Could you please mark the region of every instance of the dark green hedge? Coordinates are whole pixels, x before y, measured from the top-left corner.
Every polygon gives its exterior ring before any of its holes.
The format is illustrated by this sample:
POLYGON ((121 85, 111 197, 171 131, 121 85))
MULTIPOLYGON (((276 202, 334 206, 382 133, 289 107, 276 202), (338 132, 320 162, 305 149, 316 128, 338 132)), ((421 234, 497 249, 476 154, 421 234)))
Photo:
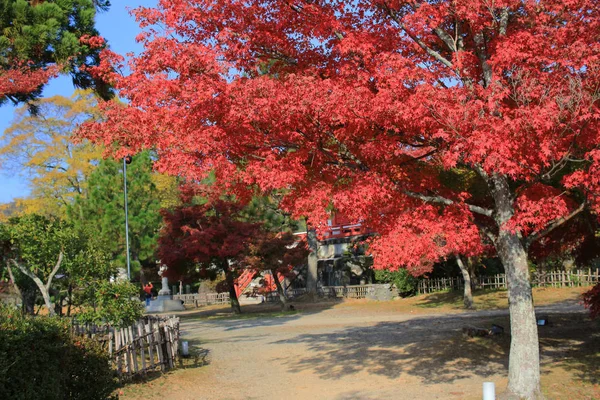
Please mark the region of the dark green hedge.
POLYGON ((18 311, 0 305, 0 399, 18 400, 23 399, 69 399, 104 400, 109 398, 118 385, 110 366, 108 356, 98 344, 88 339, 71 336, 69 332, 69 321, 60 318, 38 317, 22 317, 18 311))

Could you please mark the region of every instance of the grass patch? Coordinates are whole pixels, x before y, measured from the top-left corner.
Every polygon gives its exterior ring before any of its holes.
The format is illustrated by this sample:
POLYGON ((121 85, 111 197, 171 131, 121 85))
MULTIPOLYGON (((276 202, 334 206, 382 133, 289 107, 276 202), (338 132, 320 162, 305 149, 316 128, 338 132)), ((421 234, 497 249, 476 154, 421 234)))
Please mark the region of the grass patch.
MULTIPOLYGON (((350 299, 331 306, 340 312, 353 313, 355 309, 365 309, 372 313, 395 313, 418 314, 447 313, 460 313, 465 311, 463 304, 463 291, 446 291, 439 292, 398 299, 391 301, 356 300, 350 299)), ((573 287, 571 288, 533 288, 534 306, 540 306, 564 303, 576 304, 581 302, 581 294, 591 287, 573 287)), ((506 289, 488 289, 484 290, 475 290, 473 294, 475 310, 496 310, 508 308, 508 293, 506 289)))
MULTIPOLYGON (((453 309, 463 309, 463 295, 462 291, 448 291, 438 292, 414 297, 414 306, 421 308, 440 308, 449 307, 453 309)), ((508 294, 506 289, 485 289, 483 290, 474 290, 473 293, 474 304, 476 309, 491 310, 505 308, 508 304, 508 294)))
MULTIPOLYGON (((407 302, 415 307, 423 309, 438 309, 441 311, 445 309, 452 309, 457 310, 463 308, 463 295, 462 291, 445 291, 416 296, 408 299, 402 300, 407 302)), ((589 287, 574 287, 570 288, 533 288, 534 305, 538 306, 554 304, 569 301, 575 303, 581 301, 581 294, 589 289, 589 287)), ((479 310, 487 310, 504 309, 508 308, 508 291, 505 289, 487 289, 483 290, 473 290, 473 296, 475 308, 479 310)))

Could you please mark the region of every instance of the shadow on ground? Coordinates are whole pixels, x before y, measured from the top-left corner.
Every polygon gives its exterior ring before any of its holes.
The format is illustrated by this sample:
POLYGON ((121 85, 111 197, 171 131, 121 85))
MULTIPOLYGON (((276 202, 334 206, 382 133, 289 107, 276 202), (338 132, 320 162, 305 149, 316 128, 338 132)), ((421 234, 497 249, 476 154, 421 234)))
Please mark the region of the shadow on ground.
POLYGON ((282 325, 286 323, 299 318, 303 315, 318 313, 327 310, 340 303, 342 301, 330 300, 313 303, 292 302, 293 310, 288 307, 284 312, 278 304, 268 303, 249 305, 242 306, 242 314, 234 314, 228 306, 184 314, 180 315, 182 323, 183 335, 187 331, 192 330, 196 331, 203 326, 215 326, 227 331, 265 327, 282 325))
POLYGON ((505 371, 507 367, 507 360, 505 354, 508 340, 499 336, 483 340, 462 337, 462 326, 475 324, 481 325, 482 318, 458 316, 436 316, 434 317, 422 317, 400 322, 381 322, 372 326, 348 328, 334 333, 304 334, 282 342, 304 344, 308 350, 305 357, 292 360, 282 360, 292 373, 310 370, 318 374, 324 379, 337 379, 362 371, 395 379, 404 374, 419 376, 427 383, 446 383, 469 377, 473 372, 484 377, 505 371))
POLYGON ((550 324, 547 328, 540 327, 539 331, 542 351, 542 362, 559 366, 573 373, 578 378, 585 382, 593 384, 600 384, 600 320, 591 321, 586 313, 577 314, 554 314, 549 316, 550 324))
MULTIPOLYGON (((366 327, 354 327, 327 333, 303 334, 291 339, 273 342, 284 344, 295 343, 306 347, 305 355, 293 359, 282 357, 275 360, 293 373, 308 371, 318 374, 323 379, 337 379, 360 372, 383 376, 394 379, 406 374, 421 378, 425 384, 449 383, 475 375, 484 378, 496 374, 506 375, 510 342, 508 316, 486 317, 472 315, 423 317, 400 322, 382 322, 366 327), (483 338, 467 338, 462 333, 462 326, 491 327, 492 323, 504 326, 506 334, 483 338)), ((565 361, 565 368, 570 368, 583 379, 597 382, 599 335, 590 333, 593 324, 597 325, 594 332, 598 332, 597 323, 590 321, 581 313, 553 317, 556 321, 553 326, 540 328, 543 363, 547 364, 568 353, 574 362, 565 361)))

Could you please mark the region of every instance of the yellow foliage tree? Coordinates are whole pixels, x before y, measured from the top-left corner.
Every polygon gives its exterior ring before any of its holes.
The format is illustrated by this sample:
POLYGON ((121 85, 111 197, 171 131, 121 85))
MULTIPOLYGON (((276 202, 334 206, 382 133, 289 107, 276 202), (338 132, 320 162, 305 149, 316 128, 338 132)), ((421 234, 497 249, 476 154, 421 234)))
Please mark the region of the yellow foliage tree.
POLYGON ((156 172, 152 174, 152 180, 157 190, 161 208, 170 209, 182 204, 179 193, 179 182, 178 178, 170 175, 161 174, 156 172))
POLYGON ((37 115, 32 115, 26 106, 17 110, 13 124, 6 129, 0 140, 0 168, 17 173, 29 180, 31 191, 30 197, 15 200, 17 213, 35 213, 45 215, 63 216, 66 211, 66 206, 72 202, 74 197, 85 193, 87 178, 101 157, 103 149, 88 142, 72 143, 72 133, 81 122, 99 117, 96 99, 91 91, 77 91, 69 98, 58 96, 37 100, 35 104, 38 110, 37 115))

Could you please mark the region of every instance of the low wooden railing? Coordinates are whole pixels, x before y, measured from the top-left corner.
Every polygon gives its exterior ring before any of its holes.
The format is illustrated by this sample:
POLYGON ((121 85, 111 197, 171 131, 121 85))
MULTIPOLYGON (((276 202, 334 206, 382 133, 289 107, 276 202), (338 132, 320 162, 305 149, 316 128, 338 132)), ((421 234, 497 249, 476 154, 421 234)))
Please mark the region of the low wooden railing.
MULTIPOLYGON (((375 290, 379 287, 383 287, 383 285, 377 284, 370 284, 368 285, 331 286, 321 286, 317 288, 318 295, 322 297, 360 299, 366 298, 375 293, 375 290)), ((306 293, 306 288, 298 288, 296 289, 288 289, 285 294, 291 299, 306 293)), ((279 300, 277 292, 271 292, 266 295, 266 301, 277 301, 279 300)))
MULTIPOLYGON (((564 271, 533 272, 531 275, 531 283, 533 287, 565 287, 588 286, 594 285, 600 281, 600 269, 593 270, 590 269, 586 270, 564 271)), ((419 279, 417 290, 419 294, 428 293, 446 290, 460 290, 465 286, 462 277, 419 279)), ((482 276, 472 278, 471 286, 475 289, 507 289, 506 274, 499 274, 491 276, 482 276)))
POLYGON ((192 306, 197 308, 209 305, 223 304, 227 304, 230 300, 229 293, 207 293, 203 294, 187 294, 173 295, 173 300, 180 300, 184 302, 184 305, 192 306))
POLYGON ((138 375, 143 375, 150 371, 158 369, 164 371, 174 368, 178 354, 179 332, 179 318, 175 317, 164 318, 147 316, 133 325, 122 328, 115 328, 108 326, 99 326, 87 324, 80 325, 74 322, 72 332, 77 335, 84 335, 95 339, 105 345, 110 356, 113 367, 121 379, 128 379, 138 375))

